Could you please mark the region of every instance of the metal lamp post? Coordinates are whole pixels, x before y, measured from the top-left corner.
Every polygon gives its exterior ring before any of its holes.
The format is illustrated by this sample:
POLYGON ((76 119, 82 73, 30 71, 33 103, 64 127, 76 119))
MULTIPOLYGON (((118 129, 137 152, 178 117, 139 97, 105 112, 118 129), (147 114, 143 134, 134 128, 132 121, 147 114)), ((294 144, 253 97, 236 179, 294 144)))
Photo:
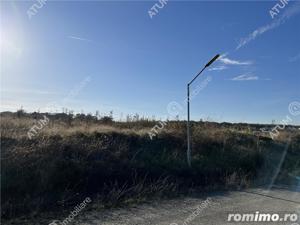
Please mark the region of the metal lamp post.
POLYGON ((191 167, 191 156, 190 139, 190 124, 189 126, 190 120, 190 86, 195 79, 208 67, 216 60, 218 59, 220 55, 218 54, 213 58, 212 58, 198 74, 187 84, 187 162, 189 167, 191 167))

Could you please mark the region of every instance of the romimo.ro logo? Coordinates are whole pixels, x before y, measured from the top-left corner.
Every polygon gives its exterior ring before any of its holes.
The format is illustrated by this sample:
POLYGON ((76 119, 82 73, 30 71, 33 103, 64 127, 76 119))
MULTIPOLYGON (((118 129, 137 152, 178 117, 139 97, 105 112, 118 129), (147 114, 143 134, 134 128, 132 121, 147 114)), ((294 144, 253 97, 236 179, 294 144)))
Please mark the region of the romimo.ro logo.
MULTIPOLYGON (((261 213, 258 211, 254 213, 244 213, 228 214, 228 222, 294 222, 298 221, 298 214, 295 213, 291 214, 285 213, 287 214, 280 215, 277 213, 261 213)), ((291 225, 298 225, 300 224, 294 223, 291 225)))

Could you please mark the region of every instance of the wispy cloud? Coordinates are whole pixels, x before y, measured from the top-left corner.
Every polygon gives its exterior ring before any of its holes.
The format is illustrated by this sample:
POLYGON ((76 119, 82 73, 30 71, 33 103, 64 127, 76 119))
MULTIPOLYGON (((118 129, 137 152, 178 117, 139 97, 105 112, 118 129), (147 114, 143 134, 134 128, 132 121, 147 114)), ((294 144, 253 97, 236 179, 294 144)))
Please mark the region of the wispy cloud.
POLYGON ((290 58, 289 61, 292 62, 298 61, 300 58, 300 52, 299 54, 295 56, 290 58))
POLYGON ((251 61, 241 61, 230 59, 227 57, 225 56, 227 55, 222 55, 219 59, 219 61, 226 65, 251 65, 254 63, 251 61))
POLYGON ((243 74, 235 77, 230 80, 234 81, 252 81, 259 80, 259 77, 249 73, 245 74, 243 74))
POLYGON ((288 8, 283 12, 282 16, 275 20, 271 23, 261 27, 255 30, 246 37, 241 39, 236 49, 238 49, 242 47, 250 42, 254 40, 258 37, 266 32, 278 27, 283 24, 290 18, 300 12, 300 2, 297 2, 292 5, 292 6, 288 8))
POLYGON ((75 36, 68 36, 68 38, 77 40, 81 41, 94 42, 92 40, 88 39, 75 36))
POLYGON ((221 71, 227 69, 227 67, 223 65, 219 66, 217 66, 209 69, 209 71, 221 71))

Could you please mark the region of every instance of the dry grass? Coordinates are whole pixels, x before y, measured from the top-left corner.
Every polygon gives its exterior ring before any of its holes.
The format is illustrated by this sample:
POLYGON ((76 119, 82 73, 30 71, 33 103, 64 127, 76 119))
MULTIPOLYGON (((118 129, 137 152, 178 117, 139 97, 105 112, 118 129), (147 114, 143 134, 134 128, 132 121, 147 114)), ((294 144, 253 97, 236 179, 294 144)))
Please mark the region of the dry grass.
POLYGON ((268 137, 253 134, 262 126, 258 125, 198 122, 192 122, 192 129, 193 169, 188 168, 186 164, 186 123, 179 121, 170 121, 164 130, 151 141, 147 134, 157 122, 153 121, 114 122, 109 120, 104 121, 91 118, 73 118, 66 115, 59 117, 49 116, 50 122, 31 141, 27 136, 27 132, 43 115, 33 115, 1 114, 2 192, 2 215, 6 217, 13 217, 20 214, 35 211, 41 211, 55 208, 59 210, 76 203, 81 198, 89 196, 104 206, 112 206, 127 202, 138 201, 155 196, 168 196, 196 187, 206 188, 216 186, 222 186, 226 188, 243 187, 252 184, 258 174, 277 166, 272 164, 272 159, 280 155, 287 141, 291 140, 286 158, 278 178, 286 178, 290 173, 294 176, 300 176, 300 135, 299 131, 288 128, 274 141, 268 137))

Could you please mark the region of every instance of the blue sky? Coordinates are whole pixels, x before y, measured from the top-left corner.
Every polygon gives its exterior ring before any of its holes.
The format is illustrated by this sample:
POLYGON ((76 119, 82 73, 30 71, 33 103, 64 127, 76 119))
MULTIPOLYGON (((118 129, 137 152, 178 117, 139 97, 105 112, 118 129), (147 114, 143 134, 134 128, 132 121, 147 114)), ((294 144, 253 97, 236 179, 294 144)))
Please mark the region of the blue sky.
POLYGON ((1 111, 14 111, 22 106, 27 111, 43 110, 49 103, 56 101, 59 111, 64 107, 80 112, 93 113, 98 109, 102 114, 113 110, 116 118, 136 113, 146 116, 160 118, 172 117, 167 109, 170 102, 177 101, 182 110, 177 111, 181 120, 186 118, 185 105, 186 85, 194 76, 215 54, 219 53, 223 56, 208 69, 193 83, 192 88, 203 87, 191 101, 191 117, 195 120, 202 118, 214 121, 269 123, 273 120, 280 121, 289 115, 293 124, 300 124, 300 116, 294 116, 289 113, 288 107, 291 102, 300 101, 300 41, 300 2, 290 1, 273 19, 269 12, 278 1, 250 2, 205 2, 201 1, 187 2, 170 0, 151 18, 148 13, 152 6, 160 1, 111 2, 93 1, 86 2, 80 1, 61 2, 48 0, 30 19, 26 11, 38 1, 13 1, 1 2, 1 111), (209 76, 210 81, 203 85, 209 76))

